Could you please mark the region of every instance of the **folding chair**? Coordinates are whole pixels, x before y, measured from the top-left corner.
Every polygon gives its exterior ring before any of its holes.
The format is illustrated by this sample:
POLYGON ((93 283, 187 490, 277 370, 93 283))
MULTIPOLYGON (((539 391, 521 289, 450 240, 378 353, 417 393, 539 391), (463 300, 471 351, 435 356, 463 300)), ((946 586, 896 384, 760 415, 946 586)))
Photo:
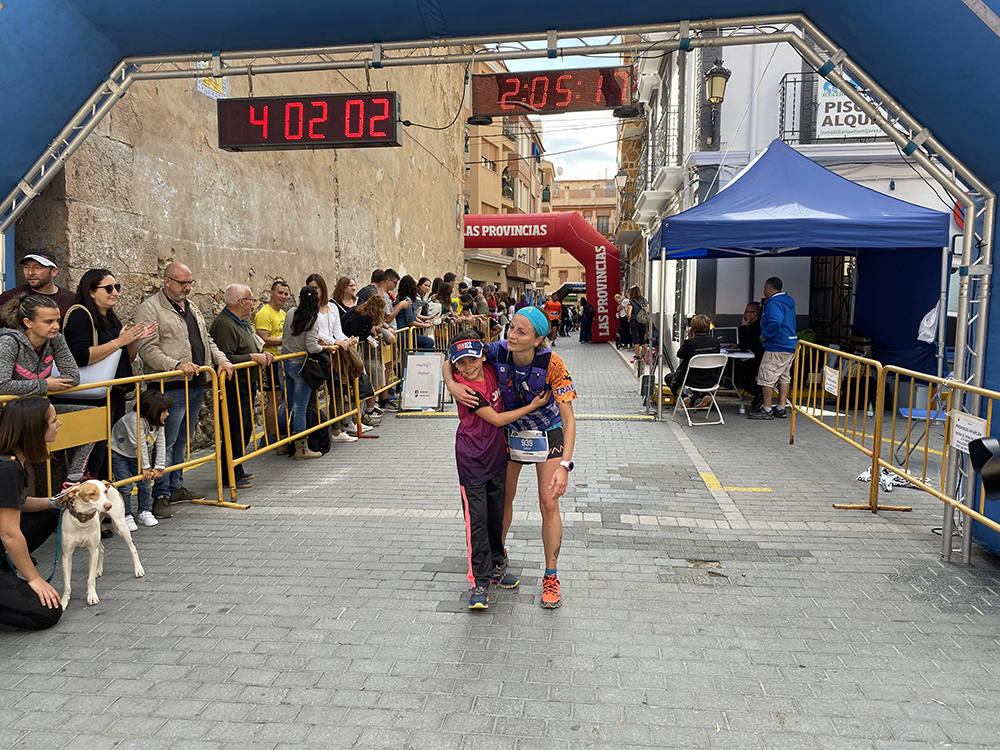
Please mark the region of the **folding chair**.
POLYGON ((680 388, 676 396, 676 402, 673 415, 675 419, 678 410, 682 408, 690 426, 695 426, 717 424, 724 424, 724 419, 715 396, 720 386, 722 377, 728 360, 727 355, 721 354, 704 354, 696 355, 690 359, 680 388), (698 397, 710 396, 711 401, 705 416, 705 421, 692 421, 690 410, 684 403, 683 393, 688 389, 698 397), (693 370, 707 371, 712 370, 717 370, 713 385, 709 387, 696 387, 686 384, 693 370), (708 421, 713 405, 718 413, 718 421, 708 421))

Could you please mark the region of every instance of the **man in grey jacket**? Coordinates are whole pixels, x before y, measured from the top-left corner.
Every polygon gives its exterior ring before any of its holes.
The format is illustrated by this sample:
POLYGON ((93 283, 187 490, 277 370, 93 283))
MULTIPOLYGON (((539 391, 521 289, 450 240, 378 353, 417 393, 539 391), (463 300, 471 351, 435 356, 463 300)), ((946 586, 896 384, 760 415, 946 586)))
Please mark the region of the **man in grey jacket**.
MULTIPOLYGON (((165 269, 163 287, 159 292, 143 301, 136 312, 136 319, 158 323, 157 335, 140 341, 139 354, 147 373, 179 370, 182 374, 166 379, 163 390, 174 402, 165 426, 166 466, 173 466, 185 462, 188 444, 196 428, 205 390, 205 376, 198 373, 203 365, 215 366, 220 377, 232 376, 234 368, 209 335, 202 314, 188 298, 195 282, 189 268, 180 262, 170 262, 165 269), (182 427, 186 419, 188 426, 186 438, 182 434, 182 427)), ((153 513, 159 518, 170 518, 169 502, 187 501, 199 499, 183 486, 183 472, 178 469, 154 481, 153 494, 153 513)))

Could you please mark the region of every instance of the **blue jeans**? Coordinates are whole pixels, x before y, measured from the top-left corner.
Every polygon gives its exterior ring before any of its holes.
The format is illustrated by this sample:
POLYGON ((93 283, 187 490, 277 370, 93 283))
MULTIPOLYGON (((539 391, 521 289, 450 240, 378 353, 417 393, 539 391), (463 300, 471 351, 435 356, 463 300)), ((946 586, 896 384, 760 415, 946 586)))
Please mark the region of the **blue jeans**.
MULTIPOLYGON (((163 391, 172 401, 170 413, 165 425, 165 445, 166 459, 165 463, 168 468, 185 461, 187 444, 195 432, 204 394, 204 385, 188 386, 187 394, 192 407, 188 436, 183 435, 183 427, 187 416, 185 406, 185 392, 183 388, 163 391)), ((153 489, 153 497, 168 496, 183 487, 183 472, 179 470, 166 474, 161 478, 154 480, 153 489)))
POLYGON ((433 351, 435 343, 433 338, 429 336, 421 334, 416 334, 415 339, 416 337, 417 350, 422 351, 433 351))
MULTIPOLYGON (((138 459, 134 457, 128 457, 112 451, 112 464, 113 480, 119 481, 138 475, 138 459)), ((135 483, 138 488, 138 512, 151 511, 151 480, 139 480, 135 483)), ((123 498, 126 515, 132 515, 130 500, 133 487, 132 483, 120 486, 119 491, 123 498)))
POLYGON ((292 433, 300 433, 306 429, 308 404, 313 391, 299 373, 302 363, 302 358, 284 360, 284 373, 286 381, 288 404, 292 411, 292 433))

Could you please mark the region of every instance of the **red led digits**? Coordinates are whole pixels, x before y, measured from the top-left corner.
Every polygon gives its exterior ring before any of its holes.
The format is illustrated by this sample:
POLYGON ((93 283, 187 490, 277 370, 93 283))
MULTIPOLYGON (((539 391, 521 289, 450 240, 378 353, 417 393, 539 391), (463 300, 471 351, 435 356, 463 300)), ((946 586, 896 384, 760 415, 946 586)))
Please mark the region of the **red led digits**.
POLYGON ((384 137, 388 134, 384 130, 376 131, 376 123, 381 123, 389 120, 389 114, 390 110, 388 98, 378 98, 371 101, 373 108, 381 108, 382 114, 372 116, 369 123, 369 134, 373 137, 384 137))
POLYGON ((328 106, 326 101, 310 101, 312 107, 319 110, 320 114, 309 119, 308 136, 311 139, 325 139, 327 135, 314 131, 317 124, 326 122, 328 114, 328 106))
POLYGON ((262 108, 262 114, 260 119, 255 119, 255 108, 252 104, 249 109, 249 122, 254 125, 258 125, 262 127, 262 136, 264 140, 267 140, 269 136, 268 131, 268 106, 264 105, 262 108))
POLYGON ((359 99, 350 99, 345 102, 344 133, 347 138, 361 138, 364 134, 364 102, 359 99), (351 127, 352 109, 357 109, 357 125, 356 129, 351 127))
POLYGON ((564 100, 554 102, 555 106, 560 107, 565 107, 569 105, 572 99, 572 92, 561 84, 565 81, 572 81, 573 76, 566 74, 558 76, 555 83, 556 93, 560 95, 566 95, 564 100))
POLYGON ((621 86, 621 95, 618 104, 625 104, 629 102, 631 90, 629 82, 630 76, 628 70, 623 70, 621 71, 616 71, 613 75, 617 78, 621 78, 622 83, 621 86))
POLYGON ((284 135, 287 140, 298 140, 303 138, 303 130, 304 108, 302 102, 288 102, 285 107, 284 122, 284 135))
POLYGON ((501 109, 506 110, 514 110, 515 106, 509 102, 509 97, 516 97, 521 87, 521 83, 519 79, 514 77, 509 77, 505 79, 504 84, 513 84, 513 88, 509 91, 506 91, 500 96, 499 101, 501 109))
POLYGON ((532 79, 530 92, 529 103, 532 108, 541 109, 546 106, 548 98, 548 92, 550 81, 549 77, 547 76, 537 76, 532 79), (536 98, 538 93, 541 88, 540 95, 536 98))

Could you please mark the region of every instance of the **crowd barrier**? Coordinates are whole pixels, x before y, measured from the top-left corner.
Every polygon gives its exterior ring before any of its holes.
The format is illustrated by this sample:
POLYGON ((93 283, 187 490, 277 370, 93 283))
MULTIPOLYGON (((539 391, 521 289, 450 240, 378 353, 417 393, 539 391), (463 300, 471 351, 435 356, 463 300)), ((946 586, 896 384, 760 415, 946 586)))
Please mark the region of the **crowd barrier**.
MULTIPOLYGON (((806 418, 871 458, 869 504, 835 504, 835 508, 909 511, 911 506, 878 504, 884 478, 898 477, 945 503, 945 530, 950 530, 954 509, 1000 533, 1000 524, 984 515, 985 493, 980 489, 977 501, 975 476, 969 463, 966 446, 969 439, 991 433, 994 404, 1000 400, 1000 392, 897 367, 800 340, 797 345, 790 397, 791 410, 789 443, 794 443, 796 416, 806 418), (831 356, 839 357, 835 368, 827 364, 831 356), (968 403, 971 414, 961 410, 968 403)), ((967 563, 971 544, 970 524, 965 523, 963 558, 967 563)), ((951 556, 951 537, 945 532, 944 557, 951 556)))
MULTIPOLYGON (((287 384, 283 374, 284 362, 305 356, 305 352, 278 355, 268 367, 252 361, 235 365, 232 379, 220 378, 212 367, 201 367, 199 372, 208 378, 205 403, 211 411, 211 446, 194 458, 187 421, 181 435, 186 438, 185 461, 165 468, 165 473, 187 470, 214 463, 216 478, 216 497, 193 502, 242 509, 249 507, 237 501, 235 467, 315 432, 350 420, 356 422, 358 435, 362 437, 361 418, 363 402, 394 390, 402 381, 406 354, 417 350, 417 334, 431 335, 431 329, 406 328, 396 331, 392 343, 360 342, 357 351, 364 370, 356 371, 356 360, 339 347, 330 352, 325 384, 314 391, 311 405, 317 418, 301 432, 292 433, 292 413, 283 407, 288 403, 287 384), (234 451, 231 435, 244 447, 234 451), (362 398, 367 379, 371 386, 362 398)), ((143 387, 163 390, 164 381, 184 374, 180 370, 84 384, 52 395, 63 424, 56 441, 48 447, 55 452, 104 441, 109 468, 111 463, 112 387, 135 389, 132 396, 137 399, 143 387), (64 406, 58 399, 98 388, 106 388, 105 396, 89 405, 64 406)), ((487 341, 495 340, 489 320, 449 321, 433 328, 434 350, 446 350, 448 340, 462 328, 473 327, 482 333, 487 341)), ((55 492, 51 459, 45 463, 47 493, 51 496, 55 492)), ((138 475, 112 483, 118 487, 141 480, 144 468, 139 456, 138 475)), ((189 416, 188 388, 185 380, 185 409, 189 416)), ((18 397, 2 396, 0 405, 18 397)))

